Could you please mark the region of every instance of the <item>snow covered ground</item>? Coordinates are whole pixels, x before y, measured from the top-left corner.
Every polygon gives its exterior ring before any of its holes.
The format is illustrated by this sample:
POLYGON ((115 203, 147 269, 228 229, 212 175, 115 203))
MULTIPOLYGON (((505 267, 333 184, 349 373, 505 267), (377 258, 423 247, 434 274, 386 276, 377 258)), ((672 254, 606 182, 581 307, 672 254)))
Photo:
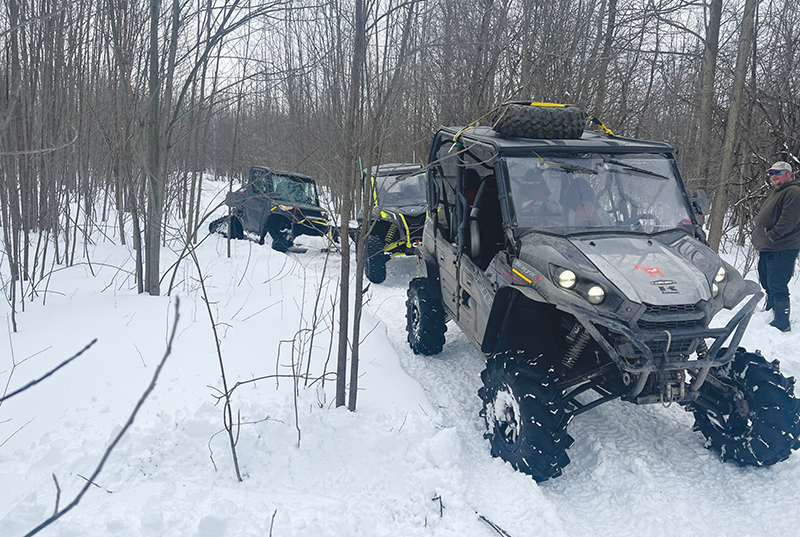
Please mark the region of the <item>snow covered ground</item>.
MULTIPOLYGON (((87 257, 69 268, 57 268, 17 314, 18 332, 12 332, 9 305, 0 305, 7 326, 0 349, 0 384, 10 392, 51 369, 97 337, 97 344, 55 375, 0 405, 0 536, 22 536, 53 513, 59 485, 62 509, 82 488, 147 387, 163 355, 179 299, 178 320, 173 349, 149 398, 79 505, 40 534, 52 536, 498 536, 488 520, 511 536, 800 536, 800 510, 795 506, 800 475, 800 454, 765 470, 722 464, 692 428, 693 417, 681 408, 610 403, 573 419, 569 429, 576 442, 568 452, 572 462, 560 477, 540 485, 489 454, 477 393, 484 358, 452 324, 441 356, 415 356, 405 343, 405 291, 418 266, 413 258, 396 258, 389 263, 386 283, 371 286, 364 324, 357 412, 334 408, 334 382, 299 381, 296 400, 290 375, 293 369, 317 378, 336 369, 331 324, 340 258, 320 251, 325 243, 319 238, 301 238, 309 252, 282 254, 248 241, 232 241, 230 259, 223 236, 208 236, 196 250, 198 265, 186 260, 178 266, 173 294, 156 298, 136 293, 130 248, 120 245, 110 224, 107 239, 97 235, 87 257), (229 385, 269 376, 237 387, 231 400, 235 420, 241 422, 236 449, 244 482, 237 482, 223 422, 220 363, 197 267, 203 276, 229 385), (313 344, 308 329, 316 322, 313 344)), ((784 373, 800 377, 800 313, 789 335, 767 326, 771 315, 758 311, 753 318, 742 345, 781 362, 784 373)), ((168 288, 177 251, 163 250, 164 289, 168 288)), ((793 307, 800 312, 800 283, 793 281, 793 307)), ((209 198, 219 185, 209 184, 209 198)))

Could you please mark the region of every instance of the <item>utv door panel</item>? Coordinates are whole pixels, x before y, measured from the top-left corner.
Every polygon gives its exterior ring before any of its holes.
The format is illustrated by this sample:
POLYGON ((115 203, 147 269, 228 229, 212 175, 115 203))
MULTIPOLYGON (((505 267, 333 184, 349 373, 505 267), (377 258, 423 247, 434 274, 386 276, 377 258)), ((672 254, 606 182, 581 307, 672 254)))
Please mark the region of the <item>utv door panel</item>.
POLYGON ((459 314, 458 321, 461 328, 476 341, 480 343, 482 339, 480 335, 479 326, 483 323, 483 329, 485 329, 486 319, 481 323, 480 318, 481 306, 478 302, 481 298, 479 292, 481 285, 479 280, 486 277, 470 259, 466 256, 462 256, 459 274, 459 284, 460 289, 459 298, 459 314))
POLYGON ((243 224, 245 229, 256 234, 261 233, 264 224, 269 216, 269 210, 271 207, 270 199, 265 196, 260 194, 256 195, 255 194, 246 197, 242 206, 243 214, 243 224))
POLYGON ((451 314, 456 320, 458 317, 458 303, 457 254, 456 247, 443 238, 441 235, 437 234, 436 245, 436 250, 437 262, 439 266, 443 305, 451 314))

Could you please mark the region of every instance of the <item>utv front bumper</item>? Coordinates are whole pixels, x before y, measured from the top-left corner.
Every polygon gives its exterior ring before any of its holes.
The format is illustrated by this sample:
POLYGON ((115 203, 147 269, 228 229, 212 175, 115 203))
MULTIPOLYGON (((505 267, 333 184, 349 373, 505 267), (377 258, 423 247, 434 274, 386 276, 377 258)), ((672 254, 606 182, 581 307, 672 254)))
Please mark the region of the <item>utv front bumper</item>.
POLYGON ((303 216, 302 218, 293 223, 293 235, 296 236, 304 235, 317 236, 323 236, 328 234, 330 227, 329 222, 324 217, 314 216, 303 216))
POLYGON ((690 400, 696 397, 697 391, 704 381, 710 368, 724 365, 731 361, 752 315, 763 294, 760 290, 752 289, 752 295, 724 327, 712 328, 703 326, 648 330, 633 330, 625 323, 599 315, 595 312, 568 305, 558 305, 559 309, 574 316, 622 372, 627 373, 636 380, 626 398, 634 401, 644 388, 651 373, 690 370, 694 379, 684 399, 690 400), (706 339, 714 339, 707 348, 706 339), (696 351, 696 358, 690 358, 696 351))

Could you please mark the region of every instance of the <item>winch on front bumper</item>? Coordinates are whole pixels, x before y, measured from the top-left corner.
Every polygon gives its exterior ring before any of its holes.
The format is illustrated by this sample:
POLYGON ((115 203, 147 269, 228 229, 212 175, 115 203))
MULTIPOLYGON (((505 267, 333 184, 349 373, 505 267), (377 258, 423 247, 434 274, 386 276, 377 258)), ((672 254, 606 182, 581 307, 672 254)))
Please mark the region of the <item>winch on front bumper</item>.
POLYGON ((764 294, 755 285, 749 289, 750 298, 723 327, 713 328, 705 326, 706 321, 696 323, 682 322, 660 324, 638 323, 636 330, 624 323, 572 305, 558 305, 559 309, 573 316, 581 326, 603 350, 622 373, 622 381, 626 391, 621 395, 622 399, 640 404, 661 403, 688 403, 697 399, 699 389, 705 381, 710 368, 724 365, 731 361, 757 304, 764 294), (685 375, 686 370, 693 376, 691 383, 687 385, 685 375), (708 347, 707 339, 715 340, 708 347))

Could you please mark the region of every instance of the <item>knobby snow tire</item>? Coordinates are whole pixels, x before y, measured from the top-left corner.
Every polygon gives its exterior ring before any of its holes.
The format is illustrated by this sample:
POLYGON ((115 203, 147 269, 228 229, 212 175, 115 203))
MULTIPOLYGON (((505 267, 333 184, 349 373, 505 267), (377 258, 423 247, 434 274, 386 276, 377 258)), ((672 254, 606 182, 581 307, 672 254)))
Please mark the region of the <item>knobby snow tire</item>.
POLYGON ((576 139, 581 137, 588 118, 583 110, 577 107, 545 106, 536 106, 510 103, 501 105, 492 117, 492 123, 495 131, 506 136, 537 139, 576 139))
POLYGON ((219 233, 232 239, 243 239, 244 237, 243 227, 238 217, 232 214, 230 217, 226 216, 216 219, 209 224, 209 233, 219 233))
POLYGON ((792 451, 800 447, 800 401, 794 397, 794 377, 784 377, 779 371, 777 360, 770 364, 759 354, 739 348, 730 364, 710 370, 710 378, 701 386, 699 399, 689 405, 695 416, 694 429, 700 431, 707 439, 707 447, 718 453, 723 461, 730 461, 742 466, 768 466, 787 459, 792 451), (720 389, 719 384, 726 388, 720 389))
POLYGON ((366 252, 365 265, 365 273, 370 282, 378 284, 384 282, 386 278, 386 267, 387 257, 384 251, 384 240, 378 235, 369 234, 366 238, 366 243, 365 248, 366 252))
MULTIPOLYGON (((267 229, 272 239, 272 249, 285 253, 293 246, 294 240, 291 234, 291 224, 287 219, 280 216, 272 216, 267 223, 267 229)), ((263 234, 261 243, 263 244, 263 234)))
POLYGON ((493 355, 487 361, 486 369, 481 374, 484 386, 478 391, 483 403, 481 414, 485 420, 488 432, 484 436, 489 439, 492 455, 507 461, 516 469, 530 475, 537 481, 543 481, 561 475, 563 468, 571 462, 566 451, 573 443, 573 439, 567 432, 569 417, 565 410, 565 403, 562 391, 553 379, 552 372, 528 359, 524 351, 507 351, 493 355))
POLYGON ((409 285, 406 304, 407 310, 406 316, 407 320, 407 339, 414 354, 433 355, 441 352, 445 341, 446 324, 444 311, 440 299, 434 298, 428 288, 428 280, 423 277, 412 279, 409 285))

